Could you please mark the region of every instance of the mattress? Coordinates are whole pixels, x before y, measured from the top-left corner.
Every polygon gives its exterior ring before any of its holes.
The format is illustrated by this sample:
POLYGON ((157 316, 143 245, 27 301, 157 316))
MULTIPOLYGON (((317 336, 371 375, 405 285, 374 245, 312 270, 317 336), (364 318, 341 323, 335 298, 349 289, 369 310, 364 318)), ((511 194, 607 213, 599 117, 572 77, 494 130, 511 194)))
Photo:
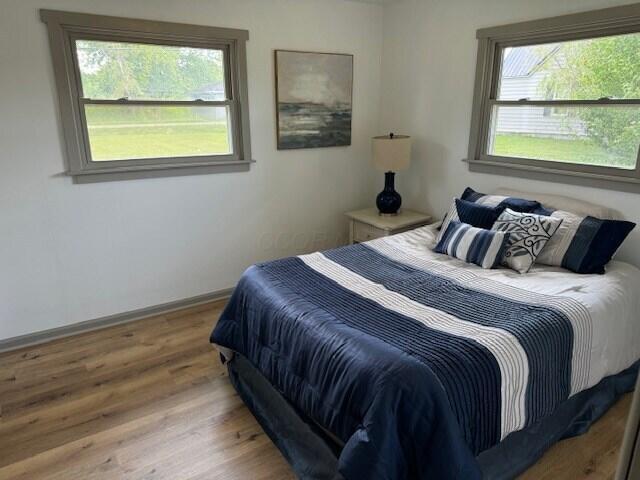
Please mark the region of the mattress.
POLYGON ((612 261, 605 275, 577 275, 558 268, 537 266, 526 276, 506 269, 486 270, 430 251, 435 241, 435 229, 430 226, 363 244, 255 265, 244 274, 212 334, 212 342, 242 354, 294 407, 345 443, 339 458, 339 472, 346 478, 481 478, 476 457, 513 433, 531 426, 552 415, 565 400, 632 365, 639 356, 639 329, 633 313, 639 308, 640 271, 631 266, 612 261))

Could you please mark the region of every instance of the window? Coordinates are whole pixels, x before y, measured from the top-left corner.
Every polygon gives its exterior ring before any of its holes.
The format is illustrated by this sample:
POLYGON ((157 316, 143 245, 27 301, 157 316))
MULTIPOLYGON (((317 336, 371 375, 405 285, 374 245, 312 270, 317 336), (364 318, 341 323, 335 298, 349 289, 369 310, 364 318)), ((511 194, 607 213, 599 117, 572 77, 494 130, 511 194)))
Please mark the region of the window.
POLYGON ((48 26, 66 148, 67 173, 77 182, 85 182, 177 174, 206 173, 247 170, 251 161, 247 92, 245 44, 248 31, 42 10, 41 17, 48 26))
POLYGON ((468 161, 471 170, 507 174, 522 170, 537 173, 547 179, 562 181, 588 177, 590 182, 601 180, 608 185, 615 182, 640 185, 640 4, 480 30, 478 30, 479 47, 468 161))

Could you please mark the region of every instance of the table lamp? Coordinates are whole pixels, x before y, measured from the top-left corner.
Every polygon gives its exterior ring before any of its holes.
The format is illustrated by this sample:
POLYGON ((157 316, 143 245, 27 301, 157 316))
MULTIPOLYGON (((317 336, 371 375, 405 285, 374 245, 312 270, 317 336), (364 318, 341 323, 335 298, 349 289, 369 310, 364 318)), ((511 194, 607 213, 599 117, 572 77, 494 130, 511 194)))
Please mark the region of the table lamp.
POLYGON ((397 135, 390 133, 389 135, 373 137, 372 147, 373 153, 373 164, 376 169, 385 172, 385 185, 383 191, 377 195, 376 202, 380 215, 396 215, 401 205, 402 200, 400 195, 394 188, 395 172, 409 168, 411 153, 411 143, 410 136, 402 135, 397 135))

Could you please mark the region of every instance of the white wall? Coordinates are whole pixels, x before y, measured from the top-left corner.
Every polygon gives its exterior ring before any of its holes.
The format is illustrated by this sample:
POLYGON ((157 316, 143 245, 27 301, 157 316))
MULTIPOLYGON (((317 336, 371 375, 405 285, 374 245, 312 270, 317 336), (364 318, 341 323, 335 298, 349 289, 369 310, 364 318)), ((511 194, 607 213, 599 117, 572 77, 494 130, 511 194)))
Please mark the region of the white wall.
MULTIPOLYGON (((398 174, 398 187, 407 206, 441 214, 467 184, 485 192, 503 185, 530 191, 562 193, 608 205, 628 213, 628 219, 640 222, 640 195, 469 172, 461 160, 466 156, 475 66, 477 28, 616 5, 624 3, 612 0, 400 0, 384 6, 333 0, 0 0, 0 339, 172 301, 230 287, 249 264, 262 260, 334 246, 346 240, 344 211, 372 204, 383 180, 369 165, 371 135, 387 131, 410 133, 415 139, 412 170, 398 174), (62 145, 45 26, 38 19, 38 7, 249 29, 248 60, 252 147, 256 163, 248 173, 190 176, 78 185, 63 175, 62 145), (353 143, 352 147, 278 152, 275 146, 273 50, 279 48, 354 53, 353 143)), ((640 231, 635 230, 618 256, 640 265, 640 231)))
POLYGON ((342 212, 370 204, 379 186, 369 165, 370 137, 377 133, 382 35, 382 7, 338 0, 0 0, 0 339, 185 298, 233 286, 246 266, 257 261, 332 246, 346 240, 346 224, 342 212), (249 29, 248 60, 252 150, 257 162, 248 173, 189 176, 77 185, 63 175, 62 149, 48 41, 44 24, 39 21, 37 8, 55 9, 249 29), (277 152, 275 140, 273 50, 279 48, 354 53, 353 143, 351 147, 277 152))
MULTIPOLYGON (((640 223, 640 194, 634 194, 512 177, 474 173, 461 161, 467 154, 477 49, 476 30, 480 28, 620 5, 630 1, 598 0, 403 0, 385 7, 380 127, 382 131, 393 130, 414 136, 414 156, 411 170, 398 174, 397 186, 407 205, 442 215, 455 195, 459 195, 467 185, 486 193, 503 186, 526 191, 562 194, 612 207, 625 213, 629 220, 640 223)), ((632 232, 616 258, 640 265, 640 226, 632 232)))

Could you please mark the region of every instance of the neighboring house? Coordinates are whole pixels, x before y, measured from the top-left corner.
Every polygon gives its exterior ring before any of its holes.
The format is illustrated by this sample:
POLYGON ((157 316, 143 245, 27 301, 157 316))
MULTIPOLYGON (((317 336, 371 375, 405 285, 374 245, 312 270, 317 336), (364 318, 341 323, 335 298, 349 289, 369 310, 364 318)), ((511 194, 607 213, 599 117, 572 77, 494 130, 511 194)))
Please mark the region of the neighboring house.
MULTIPOLYGON (((216 101, 225 100, 224 84, 221 82, 206 84, 197 90, 192 91, 190 94, 193 100, 198 99, 208 101, 216 101)), ((225 108, 215 108, 212 115, 208 117, 217 120, 221 120, 226 119, 227 113, 225 108)))
MULTIPOLYGON (((538 99, 553 98, 541 92, 545 77, 555 68, 559 68, 562 63, 562 52, 560 46, 552 44, 547 46, 518 47, 506 50, 503 66, 503 78, 500 88, 500 100, 538 99)), ((575 117, 568 116, 561 110, 549 107, 502 107, 496 126, 497 133, 505 133, 554 137, 573 137, 586 135, 586 131, 582 122, 575 117)))
POLYGON ((222 82, 218 82, 204 85, 198 89, 191 92, 191 95, 194 100, 199 99, 209 101, 217 101, 224 100, 225 98, 224 86, 222 82))

